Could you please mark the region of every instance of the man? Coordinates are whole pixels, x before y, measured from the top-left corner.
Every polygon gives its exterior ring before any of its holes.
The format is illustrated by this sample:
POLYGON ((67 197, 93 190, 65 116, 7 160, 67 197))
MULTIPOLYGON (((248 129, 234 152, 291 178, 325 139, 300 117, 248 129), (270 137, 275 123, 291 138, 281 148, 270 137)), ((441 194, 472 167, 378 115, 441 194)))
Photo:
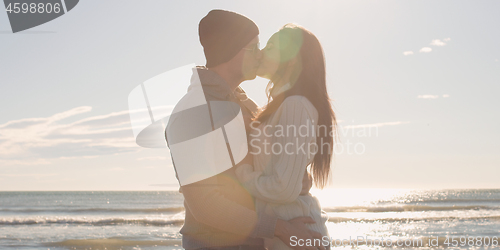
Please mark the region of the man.
MULTIPOLYGON (((236 165, 242 158, 241 152, 247 154, 246 136, 244 128, 248 128, 250 120, 257 111, 257 106, 239 86, 243 81, 255 78, 261 54, 259 47, 258 28, 253 21, 237 13, 221 10, 212 10, 199 22, 199 36, 207 60, 206 67, 195 67, 192 82, 187 95, 177 105, 166 129, 166 134, 178 180, 181 185, 180 189, 185 199, 186 216, 184 225, 180 231, 182 235, 182 245, 185 249, 250 250, 264 250, 263 239, 277 237, 290 246, 290 237, 294 236, 298 239, 321 239, 321 234, 307 230, 305 223, 315 223, 310 217, 301 217, 286 222, 273 215, 256 213, 253 199, 237 180, 234 170, 236 165), (233 138, 238 136, 238 118, 241 114, 245 141, 244 145, 238 145, 233 138), (229 162, 228 167, 220 167, 229 162), (227 156, 229 152, 227 160, 221 159, 227 156), (223 145, 216 143, 221 140, 223 145)), ((294 246, 295 249, 317 250, 317 247, 294 246)))

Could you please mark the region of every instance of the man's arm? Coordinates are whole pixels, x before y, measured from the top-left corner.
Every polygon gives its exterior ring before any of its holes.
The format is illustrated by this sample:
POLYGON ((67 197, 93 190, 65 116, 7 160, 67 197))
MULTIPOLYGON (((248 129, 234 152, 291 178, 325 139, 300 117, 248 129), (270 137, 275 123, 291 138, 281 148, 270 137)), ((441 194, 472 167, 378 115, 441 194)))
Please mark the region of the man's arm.
POLYGON ((218 229, 224 231, 251 237, 260 238, 272 238, 276 227, 277 217, 263 214, 259 216, 255 211, 226 198, 220 190, 221 186, 217 182, 217 177, 214 176, 195 183, 183 186, 181 189, 188 207, 196 220, 202 223, 218 229))
MULTIPOLYGON (((305 224, 316 223, 311 217, 301 217, 286 221, 279 219, 275 216, 263 214, 258 215, 255 211, 239 204, 226 198, 219 190, 220 186, 216 185, 216 177, 214 176, 193 184, 182 186, 181 189, 188 207, 196 220, 202 223, 224 231, 239 234, 247 237, 260 238, 270 238, 277 237, 294 249, 299 250, 317 250, 317 247, 297 246, 290 246, 290 237, 295 236, 299 239, 321 239, 322 235, 307 228, 305 224)), ((324 248, 319 249, 324 250, 324 248)))

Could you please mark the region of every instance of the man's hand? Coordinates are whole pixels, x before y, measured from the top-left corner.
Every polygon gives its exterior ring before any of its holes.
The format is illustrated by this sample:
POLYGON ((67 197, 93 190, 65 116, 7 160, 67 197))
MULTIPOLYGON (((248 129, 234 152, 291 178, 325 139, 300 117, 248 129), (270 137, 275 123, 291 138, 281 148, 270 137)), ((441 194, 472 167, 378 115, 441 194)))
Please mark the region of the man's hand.
POLYGON ((253 166, 253 156, 250 152, 248 153, 247 154, 244 159, 237 164, 239 167, 239 165, 248 164, 253 166))
POLYGON ((305 224, 310 224, 317 223, 310 217, 298 217, 288 221, 280 220, 277 221, 275 232, 275 236, 277 237, 287 245, 293 249, 298 250, 325 250, 325 247, 321 244, 318 246, 306 246, 305 242, 310 239, 313 244, 315 239, 319 239, 321 243, 322 235, 319 233, 308 229, 305 224), (298 245, 297 242, 300 238, 304 244, 298 245), (294 236, 294 241, 296 242, 291 242, 291 237, 294 236))
POLYGON ((302 189, 300 193, 300 195, 307 195, 309 192, 312 186, 313 178, 312 180, 312 176, 306 169, 302 182, 302 189))

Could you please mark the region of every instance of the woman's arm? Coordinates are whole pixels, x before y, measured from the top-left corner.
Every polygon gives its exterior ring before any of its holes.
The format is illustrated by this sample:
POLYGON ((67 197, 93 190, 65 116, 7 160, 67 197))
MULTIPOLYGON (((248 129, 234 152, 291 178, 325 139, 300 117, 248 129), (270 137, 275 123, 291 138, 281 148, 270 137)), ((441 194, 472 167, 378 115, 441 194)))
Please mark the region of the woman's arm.
POLYGON ((316 134, 314 130, 317 123, 317 113, 311 103, 304 97, 288 97, 283 103, 279 119, 275 128, 285 128, 284 132, 279 135, 273 134, 274 138, 271 138, 271 145, 267 145, 267 152, 262 148, 260 154, 271 153, 272 161, 268 167, 272 168, 272 175, 264 175, 259 171, 254 171, 252 166, 248 164, 241 165, 236 170, 237 176, 250 193, 257 198, 270 202, 277 203, 286 203, 294 201, 302 191, 302 182, 307 166, 314 156, 316 138, 316 134), (294 126, 297 133, 287 133, 287 126, 294 126), (275 151, 271 150, 274 144, 275 151), (281 148, 281 153, 276 149, 281 148), (309 127, 305 133, 307 125, 309 127), (301 133, 300 128, 304 128, 301 133))

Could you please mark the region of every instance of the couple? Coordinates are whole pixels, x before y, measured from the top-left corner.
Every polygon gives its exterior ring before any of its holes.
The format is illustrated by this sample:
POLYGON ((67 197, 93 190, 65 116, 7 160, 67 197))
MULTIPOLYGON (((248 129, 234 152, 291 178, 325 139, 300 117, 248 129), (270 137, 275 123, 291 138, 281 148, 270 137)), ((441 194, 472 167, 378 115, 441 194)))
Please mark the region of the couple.
POLYGON ((186 214, 184 224, 180 231, 182 235, 182 246, 186 249, 246 250, 305 249, 309 250, 328 249, 328 232, 325 224, 328 218, 321 208, 317 199, 308 193, 313 183, 322 189, 328 182, 336 123, 335 115, 332 109, 326 87, 324 58, 322 48, 317 38, 309 31, 298 25, 288 24, 284 26, 270 38, 263 50, 259 49, 258 28, 253 21, 240 14, 223 10, 212 10, 199 22, 199 36, 207 60, 206 67, 200 66, 195 68, 190 89, 179 103, 190 101, 201 92, 208 106, 193 105, 180 116, 171 118, 166 128, 166 137, 183 196, 186 214), (269 103, 261 109, 251 100, 239 86, 243 81, 255 79, 256 75, 269 79, 271 83, 268 87, 269 103), (217 153, 217 140, 214 136, 186 147, 181 152, 172 146, 180 141, 194 142, 193 138, 216 130, 220 132, 225 152, 229 151, 231 167, 221 168, 223 157, 217 153), (237 132, 224 125, 237 114, 241 114, 245 145, 235 145, 233 138, 237 132), (204 116, 209 117, 208 130, 203 126, 204 116), (301 126, 311 126, 304 135, 300 130, 301 126), (234 108, 220 103, 234 103, 238 111, 234 112, 234 108), (245 157, 237 156, 243 147, 245 157), (218 124, 220 119, 213 117, 223 117, 224 123, 218 124), (185 167, 187 162, 200 163, 185 167), (309 145, 317 145, 313 151, 309 145))

